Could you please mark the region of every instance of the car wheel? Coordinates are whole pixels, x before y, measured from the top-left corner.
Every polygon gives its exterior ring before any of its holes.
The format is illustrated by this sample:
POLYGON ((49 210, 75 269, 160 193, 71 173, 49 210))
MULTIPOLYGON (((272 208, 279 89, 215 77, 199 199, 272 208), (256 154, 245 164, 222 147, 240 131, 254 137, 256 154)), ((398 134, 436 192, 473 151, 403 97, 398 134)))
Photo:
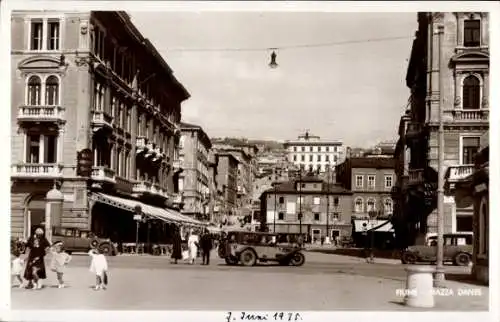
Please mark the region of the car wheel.
POLYGON ((240 262, 245 266, 253 266, 255 265, 257 261, 257 257, 255 253, 252 249, 245 249, 240 255, 240 262))
POLYGON ((103 254, 108 256, 112 254, 112 246, 106 243, 104 244, 99 245, 99 251, 103 254))
POLYGON ((465 253, 460 253, 456 255, 454 261, 457 266, 469 266, 471 261, 471 257, 469 254, 465 253))
POLYGON ((402 256, 401 260, 403 264, 415 264, 417 260, 417 256, 415 254, 411 253, 404 253, 402 256))
POLYGON ((291 257, 290 262, 293 266, 302 266, 305 262, 305 256, 301 252, 297 252, 291 257))

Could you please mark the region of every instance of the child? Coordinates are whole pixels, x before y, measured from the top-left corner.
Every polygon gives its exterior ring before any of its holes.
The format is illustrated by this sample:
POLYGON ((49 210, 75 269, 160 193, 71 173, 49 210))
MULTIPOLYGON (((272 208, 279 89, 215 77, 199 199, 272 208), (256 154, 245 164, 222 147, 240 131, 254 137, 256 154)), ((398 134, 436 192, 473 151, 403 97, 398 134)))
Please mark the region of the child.
POLYGON ((63 251, 63 243, 60 241, 53 243, 53 248, 51 266, 51 270, 57 274, 58 288, 65 288, 63 277, 66 265, 71 261, 71 256, 63 251))
POLYGON ((95 249, 89 250, 89 255, 92 257, 91 262, 90 271, 96 275, 96 285, 94 289, 97 290, 101 289, 105 290, 107 286, 108 282, 108 278, 107 274, 108 272, 108 268, 107 259, 103 253, 95 249))
POLYGON ((11 273, 19 282, 19 288, 23 288, 24 284, 23 280, 21 276, 23 269, 24 264, 24 260, 20 257, 21 253, 17 250, 13 252, 14 259, 12 261, 11 273))

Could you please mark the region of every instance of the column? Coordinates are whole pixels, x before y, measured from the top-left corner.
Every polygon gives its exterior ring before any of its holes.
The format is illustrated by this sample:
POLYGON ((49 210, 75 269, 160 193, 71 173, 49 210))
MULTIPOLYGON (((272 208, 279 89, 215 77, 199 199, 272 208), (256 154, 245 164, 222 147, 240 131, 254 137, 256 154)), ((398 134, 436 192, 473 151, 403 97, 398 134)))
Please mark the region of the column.
POLYGON ((48 23, 47 19, 43 19, 42 36, 42 50, 47 50, 48 31, 48 23))
POLYGON ((45 137, 42 133, 40 136, 39 147, 39 163, 45 163, 45 146, 46 142, 45 137))
POLYGON ((130 169, 127 170, 130 176, 130 180, 134 180, 137 178, 136 161, 136 144, 137 140, 138 130, 141 125, 138 121, 137 105, 133 103, 131 114, 131 121, 132 127, 130 131, 131 135, 131 141, 130 160, 129 165, 130 169))
POLYGON ((482 98, 481 107, 487 109, 488 109, 489 103, 488 105, 489 91, 489 72, 485 72, 483 76, 482 98))
POLYGON ((481 13, 481 46, 488 46, 488 35, 489 31, 488 24, 487 13, 481 13))
POLYGON ((458 13, 456 14, 457 18, 457 46, 459 47, 463 47, 464 43, 463 42, 464 21, 464 17, 462 13, 458 13))
POLYGON ((58 131, 59 133, 57 141, 57 159, 56 163, 64 163, 63 156, 64 138, 64 130, 63 126, 61 126, 58 131))
POLYGON ((23 155, 22 162, 27 162, 27 157, 28 141, 28 137, 26 129, 23 128, 22 130, 23 140, 23 155))
POLYGON ((455 71, 454 75, 455 79, 455 90, 454 109, 460 109, 462 105, 462 97, 461 88, 462 90, 461 82, 462 74, 456 71, 455 71))

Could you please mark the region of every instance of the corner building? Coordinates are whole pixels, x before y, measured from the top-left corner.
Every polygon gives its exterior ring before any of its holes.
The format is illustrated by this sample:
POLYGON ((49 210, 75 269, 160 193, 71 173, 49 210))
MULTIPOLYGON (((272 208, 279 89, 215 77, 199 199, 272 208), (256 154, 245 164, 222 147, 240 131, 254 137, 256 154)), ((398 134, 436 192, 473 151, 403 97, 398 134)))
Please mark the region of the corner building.
MULTIPOLYGON (((13 237, 28 236, 34 226, 43 224, 45 217, 45 196, 55 182, 64 196, 63 211, 60 221, 52 226, 94 231, 103 237, 121 234, 121 240, 134 239, 133 207, 140 205, 143 213, 167 223, 196 225, 197 222, 184 217, 174 209, 177 189, 174 183, 182 169, 178 159, 178 148, 180 133, 181 103, 189 97, 189 92, 175 78, 171 69, 149 41, 142 36, 125 12, 90 12, 25 11, 12 13, 12 78, 11 227, 13 237), (77 176, 77 152, 90 148, 94 158, 91 178, 77 176)), ((159 230, 165 229, 165 225, 159 225, 159 230)))

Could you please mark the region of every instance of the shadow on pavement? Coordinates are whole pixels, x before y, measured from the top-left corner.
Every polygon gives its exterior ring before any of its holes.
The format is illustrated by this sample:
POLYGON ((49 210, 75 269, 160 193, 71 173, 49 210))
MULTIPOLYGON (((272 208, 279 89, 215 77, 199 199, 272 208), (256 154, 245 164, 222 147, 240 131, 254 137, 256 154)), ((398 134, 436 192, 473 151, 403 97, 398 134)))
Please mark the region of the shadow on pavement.
POLYGON ((445 276, 446 280, 451 281, 474 285, 488 287, 488 285, 486 285, 479 281, 475 280, 474 281, 474 276, 470 274, 445 274, 445 276))

